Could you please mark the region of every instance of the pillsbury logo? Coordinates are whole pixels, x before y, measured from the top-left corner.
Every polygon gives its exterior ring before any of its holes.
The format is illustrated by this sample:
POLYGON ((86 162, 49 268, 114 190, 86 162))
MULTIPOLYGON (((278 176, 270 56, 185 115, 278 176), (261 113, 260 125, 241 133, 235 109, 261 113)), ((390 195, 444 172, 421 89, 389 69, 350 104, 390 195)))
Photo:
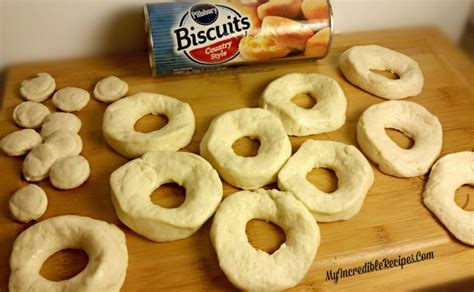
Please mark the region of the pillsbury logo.
POLYGON ((219 15, 218 9, 214 5, 208 4, 198 4, 193 6, 192 6, 189 12, 193 20, 197 23, 201 25, 209 25, 215 22, 217 19, 219 15))

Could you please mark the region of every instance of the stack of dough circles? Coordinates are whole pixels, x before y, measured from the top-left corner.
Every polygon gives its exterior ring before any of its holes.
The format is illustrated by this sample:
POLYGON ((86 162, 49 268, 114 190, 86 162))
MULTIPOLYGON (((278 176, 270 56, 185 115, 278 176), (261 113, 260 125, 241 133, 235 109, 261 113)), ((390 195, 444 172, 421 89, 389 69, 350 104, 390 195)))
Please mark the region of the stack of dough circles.
POLYGON ((193 112, 189 104, 180 101, 174 98, 159 94, 151 93, 139 93, 119 100, 108 106, 104 114, 103 123, 103 133, 108 144, 120 154, 129 158, 134 158, 150 151, 176 151, 188 144, 191 140, 195 130, 195 120, 193 112), (162 114, 168 118, 168 123, 162 128, 156 131, 145 133, 138 132, 134 130, 134 125, 139 119, 147 114, 151 114, 155 115, 162 114))
POLYGON ((42 137, 35 131, 31 129, 24 129, 17 131, 13 132, 5 136, 1 141, 1 146, 2 150, 6 155, 11 156, 19 156, 23 155, 27 153, 35 147, 41 144, 43 141, 42 137))
POLYGON ((76 188, 83 184, 87 180, 90 175, 90 167, 88 161, 82 156, 78 155, 76 156, 68 156, 57 159, 51 167, 49 176, 52 185, 59 189, 67 190, 76 188))
POLYGON ((57 149, 54 145, 44 143, 39 145, 32 149, 25 158, 22 169, 23 175, 27 181, 40 181, 48 176, 51 168, 55 161, 60 157, 59 153, 57 149))
POLYGON ((31 79, 25 80, 21 83, 20 92, 24 99, 36 102, 41 102, 45 100, 55 91, 56 85, 54 78, 50 74, 46 73, 38 73, 31 79))
POLYGON ((267 184, 275 182, 277 173, 286 161, 291 155, 291 143, 283 128, 279 119, 274 115, 268 111, 257 108, 245 108, 224 113, 216 117, 211 123, 200 144, 200 154, 210 162, 217 170, 223 179, 232 185, 245 189, 255 189, 267 184), (261 145, 256 156, 252 157, 245 157, 237 155, 232 148, 233 143, 242 137, 248 137, 259 140, 261 145))
POLYGON ((304 205, 294 198, 291 193, 274 190, 265 190, 259 189, 255 191, 241 191, 228 196, 220 205, 215 215, 210 233, 211 241, 216 251, 221 268, 233 285, 243 290, 265 291, 286 289, 297 285, 303 278, 312 264, 320 242, 320 233, 316 222, 311 214, 304 205), (255 249, 249 242, 246 233, 246 224, 253 219, 269 221, 279 226, 285 231, 286 241, 271 255, 263 251, 255 249))
POLYGON ((114 76, 110 76, 99 81, 96 85, 94 89, 94 97, 100 101, 109 103, 117 100, 123 97, 127 94, 128 90, 128 84, 124 81, 114 76))
POLYGON ((424 79, 420 68, 417 62, 405 55, 389 49, 375 45, 368 45, 366 46, 355 46, 345 51, 340 57, 338 62, 341 70, 346 78, 353 84, 377 96, 387 99, 402 99, 411 96, 417 96, 422 90, 424 79), (392 80, 370 70, 384 70, 389 71, 398 75, 400 79, 392 80))
POLYGON ((373 183, 374 175, 371 167, 369 163, 360 151, 354 146, 332 141, 325 141, 307 140, 282 168, 278 175, 278 185, 281 190, 289 191, 309 209, 316 219, 318 221, 326 222, 349 219, 356 215, 360 210, 367 193, 373 183), (329 194, 321 191, 306 179, 307 174, 314 168, 320 167, 332 169, 335 172, 338 179, 338 186, 337 190, 329 194))
POLYGON ((82 151, 83 145, 81 137, 77 133, 71 132, 64 130, 60 130, 55 132, 49 137, 45 141, 45 143, 52 145, 56 148, 59 156, 64 157, 62 156, 79 155, 82 151))
POLYGON ((442 147, 442 127, 438 119, 422 106, 412 102, 406 101, 388 101, 370 106, 361 116, 357 125, 357 139, 360 147, 364 154, 377 164, 380 170, 387 174, 399 177, 412 177, 422 175, 428 172, 430 168, 439 155, 442 147), (385 128, 395 129, 400 131, 414 140, 414 146, 409 149, 405 149, 398 146, 385 132, 385 128))
POLYGON ((80 88, 72 87, 67 87, 59 90, 53 95, 52 100, 53 104, 59 109, 66 112, 73 112, 82 110, 88 103, 90 99, 90 94, 85 90, 80 88))
POLYGON ((159 242, 178 240, 189 236, 198 230, 207 219, 211 217, 217 208, 222 198, 222 184, 217 173, 206 160, 195 154, 183 152, 157 151, 159 152, 149 152, 144 155, 123 165, 112 173, 110 180, 112 192, 112 201, 119 219, 135 232, 151 240, 159 242), (173 182, 186 189, 186 198, 182 205, 176 208, 164 208, 151 202, 150 195, 163 184, 173 182))
POLYGON ((474 212, 465 210, 461 208, 455 203, 454 199, 457 189, 463 185, 468 184, 474 187, 474 152, 466 151, 447 155, 438 160, 434 165, 430 173, 430 176, 423 194, 423 199, 425 204, 456 238, 465 243, 472 246, 474 245, 474 212))
POLYGON ((44 105, 40 103, 36 102, 26 101, 16 106, 13 112, 13 119, 16 124, 21 127, 26 128, 37 128, 41 126, 44 120, 50 113, 49 109, 44 105))
POLYGON ((26 223, 32 220, 36 220, 42 216, 46 212, 48 201, 46 194, 40 187, 34 184, 29 184, 16 191, 9 201, 9 208, 12 215, 14 219, 21 222, 26 223))
POLYGON ((112 224, 86 217, 73 215, 64 215, 47 219, 35 224, 24 231, 15 240, 10 258, 10 268, 9 291, 119 291, 124 282, 128 263, 128 254, 125 235, 121 230, 112 224), (50 281, 39 274, 40 269, 48 257, 63 249, 83 249, 88 255, 88 264, 80 273, 70 279, 59 281, 50 281))
POLYGON ((81 121, 78 117, 73 114, 69 113, 55 112, 48 115, 45 119, 41 129, 41 136, 46 139, 47 138, 57 131, 62 130, 78 133, 80 130, 82 125, 81 121))
POLYGON ((281 77, 275 80, 268 85, 261 96, 260 103, 261 107, 268 110, 276 115, 281 121, 288 135, 298 136, 302 136, 333 131, 341 127, 345 122, 345 118, 347 103, 344 93, 336 81, 328 77, 316 73, 309 74, 293 73, 281 77), (293 103, 290 99, 299 94, 310 94, 317 101, 316 105, 309 109, 302 108, 293 103))

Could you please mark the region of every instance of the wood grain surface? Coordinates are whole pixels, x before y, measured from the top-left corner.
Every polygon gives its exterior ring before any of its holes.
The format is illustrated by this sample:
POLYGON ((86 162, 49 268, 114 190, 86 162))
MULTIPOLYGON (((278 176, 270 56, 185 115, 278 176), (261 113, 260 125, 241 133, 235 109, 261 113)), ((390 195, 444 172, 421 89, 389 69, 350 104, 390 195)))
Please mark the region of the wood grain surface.
MULTIPOLYGON (((441 120, 444 135, 442 155, 459 151, 474 150, 473 66, 471 61, 438 30, 433 28, 415 28, 336 35, 330 54, 323 60, 284 64, 261 65, 196 75, 152 78, 146 54, 142 53, 73 60, 63 60, 10 66, 4 84, 3 105, 0 115, 0 137, 18 129, 11 118, 14 107, 21 102, 19 87, 21 81, 39 72, 48 72, 56 78, 57 88, 69 86, 81 87, 92 93, 95 83, 105 76, 114 75, 126 80, 130 86, 129 93, 156 92, 175 97, 190 104, 196 116, 196 131, 192 141, 183 151, 198 153, 199 143, 211 120, 221 112, 246 107, 256 107, 262 91, 269 82, 282 75, 293 72, 312 72, 324 74, 338 81, 348 98, 347 123, 339 130, 319 135, 291 139, 294 152, 307 139, 331 140, 357 145, 355 128, 358 118, 367 106, 384 101, 357 88, 346 81, 337 67, 337 59, 343 51, 354 45, 377 44, 396 50, 411 57, 420 64, 425 80, 423 91, 419 96, 407 99, 421 104, 441 120)), ((421 195, 428 176, 401 179, 382 174, 372 163, 375 175, 375 181, 359 214, 349 221, 319 224, 322 240, 315 261, 304 279, 294 290, 339 289, 359 289, 470 288, 474 287, 474 249, 457 241, 422 204, 421 195), (338 283, 326 280, 326 271, 358 267, 366 262, 414 255, 418 252, 433 252, 434 259, 413 264, 339 279, 338 283)), ((77 214, 87 216, 117 224, 126 234, 129 254, 129 264, 123 291, 182 290, 230 290, 234 289, 219 267, 217 258, 209 239, 210 220, 196 233, 187 239, 165 243, 151 242, 131 231, 118 220, 110 200, 109 175, 118 167, 127 161, 107 146, 101 131, 102 115, 107 105, 92 99, 86 108, 77 114, 83 124, 80 134, 84 143, 83 154, 91 163, 91 177, 85 184, 75 190, 61 191, 53 188, 47 179, 38 183, 48 194, 49 204, 47 212, 40 220, 63 214, 77 214)), ((26 184, 21 175, 23 157, 8 157, 2 154, 0 160, 0 290, 7 291, 9 272, 8 261, 14 239, 31 224, 18 224, 9 216, 8 198, 20 187, 26 184)), ((41 274, 51 280, 59 280, 71 277, 86 265, 87 257, 83 252, 64 250, 49 258, 41 269, 41 274)), ((254 220, 247 225, 247 233, 253 245, 270 253, 285 240, 284 233, 273 225, 254 220)), ((185 192, 178 186, 172 184, 158 189, 151 197, 155 203, 170 207, 180 205, 185 192)), ((309 179, 324 190, 334 189, 338 180, 330 171, 317 169, 308 174, 309 179)), ((466 186, 457 191, 456 202, 468 210, 474 210, 473 188, 466 186)), ((167 122, 148 115, 137 123, 137 129, 144 131, 155 129, 167 122)), ((243 155, 252 155, 258 143, 242 140, 236 147, 243 155)), ((410 141, 401 134, 390 132, 391 136, 403 147, 410 147, 410 141)), ((236 188, 224 184, 225 196, 235 192, 236 188)), ((311 101, 303 96, 294 101, 302 106, 311 101)), ((54 110, 50 99, 44 103, 54 110)))

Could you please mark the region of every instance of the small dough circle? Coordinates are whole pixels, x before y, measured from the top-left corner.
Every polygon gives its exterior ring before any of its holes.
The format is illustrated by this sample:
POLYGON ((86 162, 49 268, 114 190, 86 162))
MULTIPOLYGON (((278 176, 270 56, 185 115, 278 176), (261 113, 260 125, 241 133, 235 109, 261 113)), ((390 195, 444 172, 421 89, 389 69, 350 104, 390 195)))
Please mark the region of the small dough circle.
POLYGON ((312 215, 305 206, 293 197, 291 193, 274 190, 265 190, 259 189, 255 191, 241 191, 228 196, 221 204, 215 214, 210 234, 211 240, 218 257, 220 267, 234 286, 244 290, 265 291, 286 289, 297 285, 303 278, 313 263, 320 241, 320 235, 318 226, 312 215), (271 254, 255 249, 249 242, 246 233, 246 224, 253 219, 269 221, 279 226, 284 230, 286 237, 286 242, 281 245, 278 250, 271 254))
POLYGON ((260 106, 268 110, 279 117, 288 135, 301 136, 316 134, 333 131, 343 126, 345 119, 347 103, 344 93, 336 81, 328 77, 314 73, 310 74, 292 73, 281 77, 271 82, 264 91, 260 99, 260 106), (298 106, 290 100, 298 94, 309 94, 318 102, 310 109, 305 109, 298 106))
POLYGON ((190 236, 200 228, 206 220, 210 218, 218 207, 223 195, 222 184, 217 173, 206 160, 195 154, 184 152, 177 152, 160 151, 146 153, 142 158, 138 158, 125 164, 113 172, 110 179, 112 194, 112 201, 119 219, 126 225, 137 233, 151 240, 159 242, 178 240, 190 236), (186 188, 186 198, 182 205, 176 208, 164 208, 151 202, 150 195, 161 185, 170 182, 174 182, 186 188))
POLYGON ((104 136, 108 144, 119 153, 124 156, 130 158, 134 158, 150 151, 176 151, 190 143, 195 130, 195 118, 192 110, 189 104, 182 102, 177 99, 160 94, 150 93, 139 93, 119 100, 108 106, 104 114, 103 123, 103 130, 104 136), (138 132, 134 130, 134 125, 139 119, 148 114, 163 114, 167 116, 168 122, 164 127, 156 131, 145 133, 138 132))
POLYGON ((474 246, 474 211, 468 211, 461 208, 455 203, 454 199, 457 189, 463 185, 468 184, 474 187, 474 152, 469 151, 447 154, 437 161, 431 169, 430 176, 425 188, 423 195, 423 200, 428 209, 436 216, 457 239, 468 245, 474 246))
POLYGON ((82 156, 68 156, 61 158, 57 159, 52 166, 50 172, 50 180, 53 186, 59 189, 66 190, 77 188, 85 182, 89 178, 90 174, 90 167, 88 161, 82 156))
POLYGON ((26 128, 37 128, 41 126, 44 120, 50 113, 49 109, 44 105, 40 103, 36 102, 27 101, 23 102, 16 106, 13 112, 13 119, 16 124, 21 127, 26 128))
POLYGON ((268 111, 258 108, 244 108, 220 114, 212 121, 200 144, 200 154, 211 163, 225 181, 232 185, 245 189, 255 189, 265 185, 276 181, 277 173, 286 161, 291 155, 291 143, 283 128, 279 119, 274 115, 268 111), (259 140, 261 145, 256 156, 252 157, 245 157, 237 155, 232 148, 233 143, 237 140, 244 137, 248 137, 259 140))
POLYGON ((48 144, 40 144, 34 148, 29 152, 24 161, 22 169, 23 175, 27 181, 39 181, 49 176, 49 172, 56 159, 60 157, 57 149, 55 146, 48 144))
POLYGON ((338 63, 341 70, 348 81, 368 92, 377 96, 387 99, 401 99, 412 96, 418 95, 422 90, 424 80, 422 72, 417 62, 405 55, 395 51, 376 45, 369 45, 365 46, 354 46, 344 52, 340 57, 338 63), (385 77, 379 74, 371 72, 370 70, 384 70, 389 71, 398 75, 401 79, 393 80, 385 77))
POLYGON ((37 102, 41 102, 45 100, 55 91, 56 85, 54 78, 50 74, 46 73, 37 73, 33 78, 26 80, 22 81, 20 89, 20 92, 24 99, 31 101, 37 102))
POLYGON ((5 136, 0 142, 2 151, 9 156, 20 156, 25 154, 43 142, 42 136, 32 129, 23 129, 11 133, 5 136))
POLYGON ((60 130, 55 132, 45 140, 45 143, 54 146, 57 150, 59 157, 70 156, 74 156, 79 155, 82 151, 83 145, 81 137, 76 133, 65 130, 60 130))
POLYGON ((9 201, 9 207, 11 214, 15 220, 24 223, 40 218, 47 210, 48 200, 45 192, 38 185, 32 184, 28 184, 17 191, 13 194, 9 201))
POLYGON ((318 222, 329 222, 349 219, 356 215, 360 210, 367 193, 373 183, 374 175, 371 167, 369 163, 360 151, 354 146, 332 141, 325 141, 307 140, 287 162, 280 171, 278 175, 278 183, 280 190, 289 191, 308 208, 318 222), (320 167, 332 169, 336 173, 338 180, 338 189, 330 194, 321 191, 306 179, 307 174, 314 168, 320 167))
POLYGON ((41 129, 41 136, 45 139, 52 135, 55 131, 64 130, 76 133, 80 131, 82 124, 80 119, 75 115, 70 113, 54 112, 47 116, 45 119, 41 129))
POLYGON ((109 76, 99 81, 96 85, 94 89, 94 95, 97 100, 108 103, 113 102, 123 97, 127 94, 128 90, 128 84, 124 81, 114 76, 109 76))
POLYGON ((52 96, 52 101, 55 107, 65 112, 73 112, 82 110, 88 103, 90 99, 90 94, 85 90, 80 88, 74 87, 67 87, 59 90, 52 96))
POLYGON ((442 127, 437 117, 432 114, 422 106, 413 102, 405 101, 387 101, 373 105, 366 109, 359 119, 357 126, 357 139, 360 147, 364 154, 377 164, 380 170, 387 174, 399 177, 412 177, 422 175, 428 172, 430 168, 439 155, 442 147, 442 127), (398 146, 385 132, 385 128, 395 129, 400 131, 415 141, 414 146, 409 149, 405 149, 398 146))
POLYGON ((114 225, 106 222, 86 217, 73 215, 64 215, 47 219, 35 224, 24 231, 15 240, 10 258, 10 266, 9 291, 83 291, 87 292, 100 291, 119 291, 124 282, 128 263, 128 255, 125 236, 123 232, 114 225), (87 266, 80 273, 69 279, 61 281, 50 281, 39 274, 41 267, 48 257, 61 250, 68 249, 83 249, 88 255, 89 260, 87 266))

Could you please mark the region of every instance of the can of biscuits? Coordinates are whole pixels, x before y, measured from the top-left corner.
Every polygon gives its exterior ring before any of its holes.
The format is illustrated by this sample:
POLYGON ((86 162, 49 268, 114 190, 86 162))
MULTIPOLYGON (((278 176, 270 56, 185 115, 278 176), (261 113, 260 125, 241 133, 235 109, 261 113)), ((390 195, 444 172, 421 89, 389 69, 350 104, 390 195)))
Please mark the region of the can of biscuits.
POLYGON ((285 0, 277 1, 255 0, 213 0, 204 2, 188 1, 183 1, 151 3, 144 5, 145 25, 148 41, 150 65, 154 76, 161 75, 195 73, 219 68, 256 63, 324 58, 328 54, 333 36, 333 19, 331 6, 329 0, 285 0))

